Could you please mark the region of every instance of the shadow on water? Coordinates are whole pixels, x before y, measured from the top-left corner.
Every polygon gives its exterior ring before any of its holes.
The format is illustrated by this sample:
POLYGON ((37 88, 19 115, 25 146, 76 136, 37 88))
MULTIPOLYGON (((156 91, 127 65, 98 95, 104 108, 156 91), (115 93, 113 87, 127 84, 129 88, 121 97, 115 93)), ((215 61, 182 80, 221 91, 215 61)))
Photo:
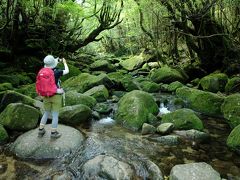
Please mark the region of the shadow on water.
MULTIPOLYGON (((145 179, 148 175, 148 167, 146 166, 146 162, 151 162, 156 164, 161 170, 164 176, 169 176, 172 167, 178 164, 181 164, 193 162, 205 162, 209 164, 220 173, 223 178, 231 179, 231 177, 240 177, 240 156, 228 149, 226 145, 226 140, 231 130, 224 120, 219 118, 213 118, 205 116, 200 117, 204 124, 204 131, 210 134, 210 139, 205 142, 197 142, 185 139, 179 145, 171 146, 164 145, 149 139, 149 137, 159 135, 143 135, 139 132, 133 132, 121 127, 113 120, 111 116, 107 116, 99 120, 92 120, 91 123, 76 127, 85 135, 86 139, 84 143, 77 151, 66 157, 60 159, 41 162, 28 160, 29 161, 23 161, 11 156, 12 155, 2 148, 2 152, 0 158, 0 180, 5 178, 10 179, 52 179, 56 176, 65 179, 68 177, 71 179, 84 179, 84 173, 82 169, 83 165, 89 160, 92 159, 98 155, 106 155, 114 157, 119 160, 127 163, 134 167, 137 175, 136 179, 145 179)), ((168 106, 171 111, 175 109, 172 103, 172 96, 165 96, 157 98, 164 99, 164 104, 168 106)))

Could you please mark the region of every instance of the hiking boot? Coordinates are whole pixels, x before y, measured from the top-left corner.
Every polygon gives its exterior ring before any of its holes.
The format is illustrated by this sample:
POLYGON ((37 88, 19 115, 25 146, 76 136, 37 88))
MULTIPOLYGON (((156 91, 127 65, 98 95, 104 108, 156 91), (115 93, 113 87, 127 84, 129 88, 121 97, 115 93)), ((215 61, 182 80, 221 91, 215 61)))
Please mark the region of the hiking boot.
POLYGON ((38 133, 38 137, 42 137, 45 133, 46 132, 44 128, 43 129, 39 129, 38 133))
POLYGON ((60 137, 61 137, 62 134, 57 131, 53 131, 55 132, 51 132, 51 138, 55 139, 54 138, 56 139, 60 137))

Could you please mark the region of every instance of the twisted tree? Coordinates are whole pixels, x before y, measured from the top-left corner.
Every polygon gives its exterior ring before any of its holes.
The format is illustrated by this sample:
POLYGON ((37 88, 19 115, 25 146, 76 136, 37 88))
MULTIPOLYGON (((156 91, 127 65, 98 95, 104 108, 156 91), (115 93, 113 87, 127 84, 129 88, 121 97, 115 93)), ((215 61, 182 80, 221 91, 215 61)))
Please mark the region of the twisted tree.
POLYGON ((173 26, 177 31, 180 34, 184 37, 193 61, 195 60, 194 53, 196 53, 200 61, 200 65, 204 70, 208 72, 212 72, 216 70, 220 70, 233 73, 240 72, 239 60, 240 54, 240 50, 235 46, 233 39, 235 38, 230 38, 229 34, 224 26, 215 16, 216 12, 221 10, 217 4, 218 0, 195 1, 187 0, 167 0, 159 0, 160 3, 166 7, 169 13, 169 17, 171 20, 173 26))

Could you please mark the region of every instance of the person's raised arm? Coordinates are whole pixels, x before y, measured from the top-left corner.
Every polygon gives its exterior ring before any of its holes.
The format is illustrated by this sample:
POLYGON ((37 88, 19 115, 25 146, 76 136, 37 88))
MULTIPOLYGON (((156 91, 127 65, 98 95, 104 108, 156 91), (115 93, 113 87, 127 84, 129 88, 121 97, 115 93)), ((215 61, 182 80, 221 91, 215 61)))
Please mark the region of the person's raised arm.
POLYGON ((69 73, 69 69, 67 64, 65 58, 63 58, 62 61, 64 65, 63 75, 65 75, 69 73))

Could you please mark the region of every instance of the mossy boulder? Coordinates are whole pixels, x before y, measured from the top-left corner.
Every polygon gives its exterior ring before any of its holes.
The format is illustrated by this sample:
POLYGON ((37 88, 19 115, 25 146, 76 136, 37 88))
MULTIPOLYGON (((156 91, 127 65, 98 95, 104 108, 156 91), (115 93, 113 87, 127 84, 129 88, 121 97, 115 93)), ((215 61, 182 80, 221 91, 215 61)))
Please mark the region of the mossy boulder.
POLYGON ((0 93, 1 91, 12 90, 13 88, 13 87, 11 83, 1 83, 0 86, 0 93))
POLYGON ((108 73, 108 76, 110 80, 114 82, 114 84, 118 86, 118 87, 121 86, 121 81, 126 75, 124 73, 120 72, 110 72, 112 73, 108 73))
POLYGON ((114 67, 109 61, 105 60, 98 60, 94 62, 90 65, 90 70, 96 71, 100 71, 111 72, 115 71, 115 68, 114 67))
POLYGON ((109 93, 107 89, 104 85, 98 85, 100 86, 96 86, 90 89, 83 94, 85 95, 94 97, 97 101, 98 102, 102 102, 106 101, 109 97, 109 93))
POLYGON ((202 90, 195 89, 193 88, 184 87, 176 89, 176 93, 177 97, 182 98, 186 103, 186 107, 210 116, 222 117, 223 115, 221 111, 221 106, 224 100, 224 97, 214 93, 202 91, 202 90))
POLYGON ((115 117, 116 121, 120 123, 125 127, 134 130, 139 130, 142 126, 144 123, 148 123, 149 120, 151 120, 153 115, 157 115, 159 110, 157 105, 153 98, 149 93, 142 91, 138 90, 134 90, 126 94, 122 97, 118 103, 118 108, 116 112, 115 117))
POLYGON ((227 139, 227 146, 231 148, 232 150, 237 151, 240 155, 240 125, 239 125, 235 127, 231 132, 227 139))
POLYGON ((62 83, 64 89, 69 90, 75 90, 78 92, 82 93, 98 85, 104 85, 108 88, 113 86, 113 82, 110 80, 106 74, 101 74, 97 76, 89 74, 90 73, 81 73, 80 75, 70 78, 62 83))
POLYGON ((228 76, 226 74, 222 73, 214 73, 209 75, 208 75, 204 77, 200 80, 200 84, 203 90, 206 91, 214 92, 214 93, 219 91, 223 92, 225 91, 225 87, 228 81, 228 76))
POLYGON ((176 90, 177 89, 185 86, 183 85, 185 84, 180 83, 182 82, 176 81, 171 83, 170 83, 167 89, 169 92, 175 92, 176 90))
POLYGON ((5 127, 12 130, 19 130, 21 131, 28 130, 32 129, 36 127, 40 116, 40 111, 35 108, 31 106, 20 103, 10 103, 0 115, 0 124, 1 124, 5 127))
POLYGON ((8 90, 9 91, 5 91, 0 93, 0 97, 3 97, 1 98, 0 109, 0 113, 8 104, 13 103, 19 103, 17 102, 29 105, 35 107, 39 107, 41 104, 41 102, 31 98, 31 97, 24 95, 20 93, 14 91, 8 90))
POLYGON ((224 117, 227 121, 231 128, 233 128, 240 124, 240 95, 238 92, 237 94, 233 94, 226 97, 222 105, 222 110, 224 117))
POLYGON ((87 122, 87 121, 91 116, 91 110, 88 106, 81 104, 77 105, 71 106, 66 106, 60 109, 59 116, 59 121, 65 124, 74 125, 79 125, 79 124, 87 122))
POLYGON ((150 55, 141 53, 140 55, 136 56, 129 57, 128 59, 124 60, 121 61, 120 64, 125 70, 132 71, 137 69, 141 67, 142 67, 142 65, 148 61, 151 57, 150 55))
POLYGON ((160 68, 155 70, 156 71, 151 72, 150 77, 151 80, 157 83, 164 83, 168 84, 173 82, 176 81, 182 82, 186 81, 186 80, 182 74, 177 70, 169 67, 167 66, 165 66, 160 68))
POLYGON ((136 80, 131 77, 127 76, 125 76, 122 80, 121 78, 121 83, 125 90, 129 92, 135 90, 140 90, 141 88, 139 84, 136 80))
POLYGON ((76 91, 67 91, 65 94, 65 104, 66 106, 70 106, 74 105, 81 104, 85 105, 91 108, 94 107, 97 102, 95 98, 84 94, 79 93, 76 91))
MULTIPOLYGON (((72 77, 77 76, 82 72, 76 67, 68 63, 69 71, 69 73, 61 77, 61 81, 64 81, 72 77)), ((64 65, 61 63, 59 63, 58 66, 59 68, 64 69, 64 65)))
POLYGON ((229 94, 229 93, 233 93, 240 92, 240 77, 234 77, 230 79, 229 79, 225 87, 225 92, 229 94))
POLYGON ((147 80, 140 82, 139 84, 142 90, 150 93, 157 92, 160 90, 160 85, 156 83, 151 81, 145 81, 147 80))
POLYGON ((18 92, 24 95, 28 96, 32 98, 36 98, 38 95, 36 91, 35 83, 32 84, 20 86, 17 90, 16 88, 16 92, 18 92))
POLYGON ((188 130, 190 129, 203 130, 204 127, 202 122, 195 113, 191 109, 183 108, 184 109, 179 109, 173 112, 166 114, 165 113, 162 117, 162 123, 173 123, 175 129, 181 129, 188 130))
POLYGON ((4 143, 8 140, 9 137, 7 132, 3 126, 3 125, 0 124, 0 145, 4 143))
POLYGON ((32 81, 30 77, 25 73, 19 74, 21 73, 16 73, 18 74, 4 75, 0 75, 0 83, 11 83, 14 87, 18 87, 16 86, 27 84, 32 83, 32 81))

